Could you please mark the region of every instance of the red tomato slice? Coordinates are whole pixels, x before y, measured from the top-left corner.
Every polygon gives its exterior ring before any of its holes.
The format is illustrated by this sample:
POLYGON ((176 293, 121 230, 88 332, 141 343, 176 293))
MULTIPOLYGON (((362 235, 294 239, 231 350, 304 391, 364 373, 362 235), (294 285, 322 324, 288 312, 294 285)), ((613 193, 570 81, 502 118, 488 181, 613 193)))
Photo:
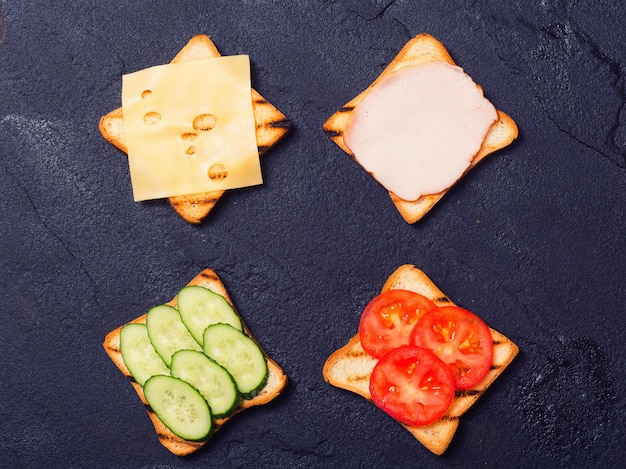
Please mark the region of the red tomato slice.
POLYGON ((359 333, 362 346, 364 350, 375 358, 379 358, 389 351, 402 345, 408 345, 411 332, 419 317, 429 310, 436 309, 435 304, 427 298, 417 293, 405 290, 389 290, 375 297, 366 307, 361 317, 359 328, 359 333))
POLYGON ((449 368, 431 352, 423 348, 412 346, 403 346, 389 352, 378 361, 371 375, 370 382, 370 393, 375 404, 392 417, 402 423, 413 426, 420 426, 429 424, 437 420, 445 414, 454 396, 455 389, 454 378, 449 368))
POLYGON ((412 345, 429 349, 446 364, 452 371, 457 389, 470 389, 483 379, 490 369, 492 364, 493 342, 489 328, 478 316, 462 308, 454 306, 445 306, 428 312, 421 317, 412 331, 410 341, 412 345))

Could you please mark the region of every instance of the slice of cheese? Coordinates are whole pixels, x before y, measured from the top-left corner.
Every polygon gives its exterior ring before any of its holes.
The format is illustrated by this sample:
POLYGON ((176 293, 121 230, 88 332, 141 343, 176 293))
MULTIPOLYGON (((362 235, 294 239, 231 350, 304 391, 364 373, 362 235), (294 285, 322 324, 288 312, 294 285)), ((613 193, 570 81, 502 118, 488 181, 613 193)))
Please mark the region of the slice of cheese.
POLYGON ((129 166, 135 201, 162 198, 243 187, 261 184, 262 178, 255 131, 255 124, 252 105, 249 56, 238 55, 156 66, 123 76, 122 87, 122 102, 128 146, 129 166))
POLYGON ((354 155, 357 161, 387 189, 402 199, 410 201, 416 200, 423 195, 436 194, 451 186, 468 168, 479 149, 490 127, 497 119, 496 109, 484 96, 482 91, 462 69, 444 62, 430 62, 401 69, 375 85, 353 111, 351 121, 344 135, 344 142, 354 155))

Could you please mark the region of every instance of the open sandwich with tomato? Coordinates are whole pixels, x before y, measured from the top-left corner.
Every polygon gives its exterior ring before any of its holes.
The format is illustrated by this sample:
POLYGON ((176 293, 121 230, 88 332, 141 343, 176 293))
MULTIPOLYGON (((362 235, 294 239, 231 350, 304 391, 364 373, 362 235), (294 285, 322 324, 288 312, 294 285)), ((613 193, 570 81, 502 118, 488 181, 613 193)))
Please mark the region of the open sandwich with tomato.
POLYGON ((279 395, 286 385, 287 378, 280 366, 268 357, 242 321, 217 274, 209 269, 204 269, 168 303, 153 307, 147 313, 112 331, 105 337, 104 349, 113 362, 129 380, 146 408, 161 444, 175 455, 184 456, 201 448, 217 430, 236 414, 247 408, 268 403, 279 395))
POLYGON ((366 307, 362 314, 357 335, 328 358, 323 369, 324 379, 334 386, 357 393, 369 400, 404 426, 417 439, 433 453, 440 455, 447 449, 459 424, 459 419, 502 372, 518 353, 518 347, 508 338, 488 326, 475 314, 453 304, 422 271, 411 265, 402 265, 388 278, 381 292, 366 307))

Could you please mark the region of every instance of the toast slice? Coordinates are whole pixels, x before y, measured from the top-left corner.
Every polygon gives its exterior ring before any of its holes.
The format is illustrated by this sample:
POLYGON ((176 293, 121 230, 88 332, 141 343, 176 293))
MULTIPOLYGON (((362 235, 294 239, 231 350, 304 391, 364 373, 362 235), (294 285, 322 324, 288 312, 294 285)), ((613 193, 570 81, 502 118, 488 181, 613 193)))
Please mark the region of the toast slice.
MULTIPOLYGON (((347 103, 332 115, 324 124, 323 128, 329 137, 343 150, 355 159, 353 154, 344 142, 343 135, 350 124, 352 111, 364 98, 371 89, 379 82, 395 72, 403 68, 434 61, 443 61, 455 66, 455 63, 442 43, 428 34, 420 34, 409 41, 375 81, 365 90, 347 103)), ((498 110, 498 120, 492 125, 487 134, 480 149, 473 159, 465 173, 488 155, 511 144, 518 137, 518 128, 513 119, 502 111, 498 110)), ((401 199, 390 191, 390 197, 403 218, 409 223, 414 223, 421 219, 447 192, 449 188, 435 194, 424 195, 415 201, 409 201, 401 199)))
MULTIPOLYGON (((170 431, 150 408, 145 398, 142 387, 133 378, 123 360, 120 348, 120 332, 123 326, 120 326, 106 335, 103 345, 106 353, 131 383, 144 405, 153 424, 160 443, 171 452, 178 456, 184 456, 196 451, 206 444, 208 440, 202 441, 188 441, 181 438, 170 431)), ((214 424, 213 433, 239 412, 252 407, 266 404, 278 396, 283 390, 287 383, 287 377, 279 365, 268 356, 244 324, 244 332, 257 343, 266 357, 268 368, 268 376, 267 383, 255 397, 241 401, 237 409, 225 418, 217 419, 214 424)), ((222 296, 234 307, 225 287, 216 273, 210 269, 205 269, 189 282, 188 285, 198 285, 209 289, 222 296)), ((131 321, 133 323, 145 323, 146 315, 145 314, 131 321)), ((177 305, 177 296, 166 304, 173 306, 177 305)))
MULTIPOLYGON (((426 426, 416 427, 402 424, 412 435, 434 454, 441 455, 448 447, 459 424, 459 419, 476 401, 511 362, 518 352, 517 345, 500 333, 490 328, 493 341, 493 361, 491 369, 484 379, 471 390, 457 390, 450 406, 445 415, 435 422, 426 426)), ((323 368, 323 376, 329 384, 358 394, 371 401, 369 386, 371 373, 378 360, 365 352, 362 348, 358 332, 347 344, 330 355, 323 368)), ((452 301, 419 269, 411 265, 403 265, 394 272, 385 283, 381 291, 404 289, 419 293, 427 297, 439 306, 453 305, 452 301)))
MULTIPOLYGON (((259 155, 263 154, 278 142, 289 131, 291 124, 283 114, 254 89, 251 89, 252 96, 253 110, 256 128, 256 136, 259 155)), ((171 205, 181 218, 192 224, 199 224, 209 213, 224 193, 223 190, 172 197, 168 199, 171 205)), ((101 118, 99 125, 99 129, 103 137, 123 152, 128 153, 123 111, 121 107, 110 112, 101 118)), ((172 63, 219 57, 220 53, 209 37, 205 35, 197 35, 190 40, 173 59, 172 63)))

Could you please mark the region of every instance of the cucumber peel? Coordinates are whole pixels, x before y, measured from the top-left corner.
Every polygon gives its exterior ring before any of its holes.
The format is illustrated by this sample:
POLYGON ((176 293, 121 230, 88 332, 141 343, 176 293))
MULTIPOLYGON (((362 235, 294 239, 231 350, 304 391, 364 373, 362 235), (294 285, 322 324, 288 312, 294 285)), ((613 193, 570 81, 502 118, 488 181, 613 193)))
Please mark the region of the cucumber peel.
POLYGON ((155 375, 169 375, 169 370, 166 364, 155 350, 150 340, 146 325, 137 323, 130 323, 122 327, 120 334, 120 347, 122 358, 127 368, 135 381, 139 384, 143 386, 146 380, 155 375))
POLYGON ((268 374, 267 362, 265 356, 257 344, 249 337, 239 330, 227 324, 215 324, 206 328, 204 332, 203 349, 205 354, 222 366, 233 376, 238 389, 244 398, 254 397, 264 386, 267 380, 268 374))
POLYGON ((203 334, 205 329, 210 325, 220 323, 229 324, 238 330, 243 331, 243 325, 239 317, 233 308, 224 297, 206 288, 195 285, 185 287, 180 290, 177 297, 177 308, 185 325, 199 344, 203 345, 203 334))
POLYGON ((208 438, 213 428, 213 422, 210 408, 205 400, 194 387, 182 380, 169 376, 158 375, 150 378, 145 382, 144 393, 146 400, 151 408, 165 425, 175 434, 188 441, 201 441, 208 438))
POLYGON ((226 416, 236 408, 240 398, 234 379, 226 370, 203 353, 190 350, 181 350, 172 356, 171 375, 189 383, 203 396, 209 405, 212 415, 217 418, 226 416))
POLYGON ((150 309, 146 316, 146 324, 150 340, 156 351, 167 365, 170 366, 172 355, 177 351, 187 349, 201 351, 202 349, 200 345, 193 337, 185 326, 178 311, 173 307, 166 305, 160 305, 150 309))

